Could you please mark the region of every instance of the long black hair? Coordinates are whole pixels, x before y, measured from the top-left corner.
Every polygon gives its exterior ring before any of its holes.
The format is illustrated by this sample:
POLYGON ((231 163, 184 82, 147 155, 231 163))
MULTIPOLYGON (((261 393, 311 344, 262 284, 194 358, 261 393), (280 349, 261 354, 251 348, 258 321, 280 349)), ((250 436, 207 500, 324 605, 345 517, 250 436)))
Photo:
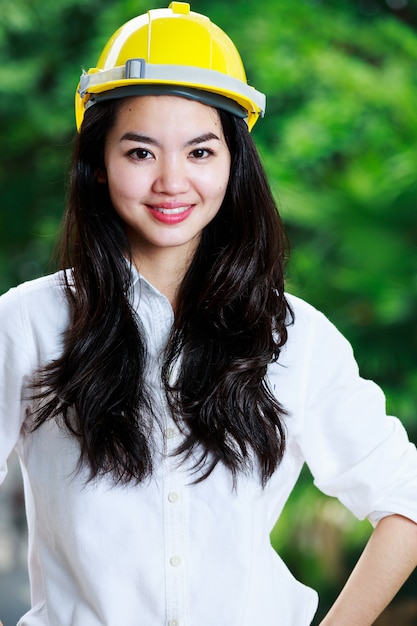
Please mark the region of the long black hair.
MULTIPOLYGON (((236 479, 238 472, 257 470, 264 485, 281 460, 285 447, 284 409, 270 391, 266 379, 267 365, 277 360, 287 337, 287 323, 292 316, 284 295, 285 233, 255 146, 243 120, 219 109, 223 131, 231 156, 231 171, 227 192, 218 214, 204 230, 198 247, 179 289, 175 320, 166 349, 161 375, 168 405, 183 435, 177 454, 194 459, 195 481, 207 478, 219 462, 225 465, 236 479), (179 374, 173 384, 169 375, 175 363, 179 374)), ((71 314, 60 357, 43 367, 36 378, 37 398, 41 400, 33 427, 38 428, 48 419, 55 418, 78 439, 80 450, 80 464, 89 466, 91 479, 108 473, 118 482, 141 481, 152 474, 155 461, 152 435, 156 417, 153 413, 152 392, 146 380, 147 346, 140 320, 132 307, 132 280, 130 248, 122 223, 110 201, 107 185, 97 181, 97 173, 103 169, 105 137, 114 123, 122 99, 94 105, 86 114, 75 144, 67 206, 60 249, 62 267, 66 269, 65 288, 71 314)))

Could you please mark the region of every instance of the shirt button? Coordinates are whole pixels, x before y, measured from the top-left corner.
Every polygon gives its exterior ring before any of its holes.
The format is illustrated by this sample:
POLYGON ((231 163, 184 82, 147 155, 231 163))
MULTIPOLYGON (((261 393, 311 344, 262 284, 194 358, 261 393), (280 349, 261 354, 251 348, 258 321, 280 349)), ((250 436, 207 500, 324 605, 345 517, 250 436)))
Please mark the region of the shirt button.
POLYGON ((176 567, 180 566, 182 562, 182 560, 180 556, 174 556, 170 558, 170 562, 171 566, 176 567))
POLYGON ((168 622, 168 626, 179 626, 179 621, 175 619, 170 619, 168 622))
POLYGON ((168 428, 167 428, 165 432, 166 438, 171 439, 175 437, 176 435, 176 431, 174 428, 170 427, 168 428))
POLYGON ((178 493, 174 492, 170 492, 168 495, 168 499, 170 503, 176 503, 179 501, 180 497, 180 496, 178 493))

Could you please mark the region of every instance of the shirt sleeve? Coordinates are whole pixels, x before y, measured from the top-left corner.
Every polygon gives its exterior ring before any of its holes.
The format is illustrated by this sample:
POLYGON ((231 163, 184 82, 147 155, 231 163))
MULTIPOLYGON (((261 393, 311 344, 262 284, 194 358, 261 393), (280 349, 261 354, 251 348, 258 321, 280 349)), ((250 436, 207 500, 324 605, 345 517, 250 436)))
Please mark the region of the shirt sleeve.
POLYGON ((397 418, 386 415, 384 394, 376 384, 360 377, 350 344, 324 316, 317 314, 310 352, 310 365, 305 388, 304 414, 299 434, 299 443, 304 457, 313 475, 316 486, 325 494, 336 497, 360 519, 368 518, 374 525, 387 514, 400 514, 417 522, 417 453, 415 445, 411 443, 403 426, 397 418))
POLYGON ((31 368, 29 363, 30 353, 25 336, 23 318, 19 300, 18 289, 12 289, 0 298, 0 484, 7 475, 7 459, 19 439, 21 428, 25 418, 25 414, 28 403, 28 391, 27 384, 31 374, 31 368))

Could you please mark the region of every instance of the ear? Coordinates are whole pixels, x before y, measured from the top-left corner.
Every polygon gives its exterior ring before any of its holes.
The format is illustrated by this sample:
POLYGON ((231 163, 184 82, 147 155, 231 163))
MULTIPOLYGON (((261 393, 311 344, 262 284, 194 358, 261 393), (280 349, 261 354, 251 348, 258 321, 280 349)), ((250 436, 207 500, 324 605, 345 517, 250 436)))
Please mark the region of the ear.
POLYGON ((107 184, 108 180, 107 179, 107 174, 104 168, 102 169, 100 168, 96 173, 96 180, 98 183, 107 184))

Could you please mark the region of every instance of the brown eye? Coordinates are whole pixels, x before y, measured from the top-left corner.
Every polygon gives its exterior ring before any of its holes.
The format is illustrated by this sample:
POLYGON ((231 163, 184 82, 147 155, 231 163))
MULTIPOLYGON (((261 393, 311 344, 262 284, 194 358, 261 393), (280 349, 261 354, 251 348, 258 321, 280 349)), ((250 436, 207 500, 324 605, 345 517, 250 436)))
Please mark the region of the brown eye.
POLYGON ((207 148, 197 148, 190 153, 191 158, 200 159, 205 158, 213 154, 213 151, 207 148))
POLYGON ((152 153, 148 150, 143 148, 136 148, 134 149, 133 149, 128 152, 128 156, 129 156, 137 160, 145 160, 153 157, 152 153))

